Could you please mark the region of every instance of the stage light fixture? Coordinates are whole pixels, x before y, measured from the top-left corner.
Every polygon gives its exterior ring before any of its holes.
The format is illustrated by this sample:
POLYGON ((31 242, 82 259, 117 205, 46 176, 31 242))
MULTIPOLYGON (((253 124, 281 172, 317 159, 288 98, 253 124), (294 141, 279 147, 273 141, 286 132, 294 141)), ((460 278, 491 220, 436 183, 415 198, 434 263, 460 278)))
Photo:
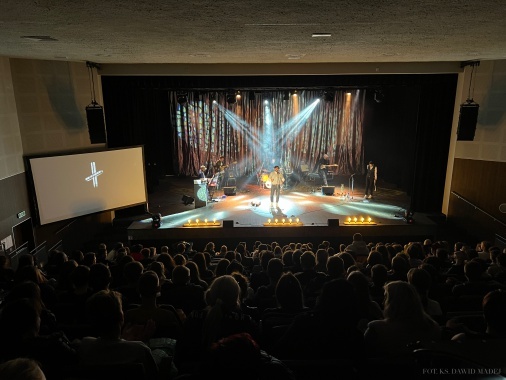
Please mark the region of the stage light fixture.
POLYGON ((324 100, 328 102, 332 102, 334 100, 334 96, 333 92, 327 91, 325 91, 323 96, 324 100))
POLYGON ((157 214, 152 214, 152 227, 153 229, 157 229, 160 228, 161 224, 161 217, 162 217, 160 213, 155 213, 157 214))
POLYGON ((236 94, 233 92, 229 93, 228 93, 226 98, 227 102, 227 103, 232 104, 236 103, 237 97, 236 99, 236 94))
POLYGON ((187 103, 188 102, 188 98, 186 93, 181 93, 177 95, 177 102, 182 105, 187 103))
POLYGON ((376 103, 382 103, 384 101, 385 97, 385 95, 382 90, 375 90, 374 93, 374 99, 376 103))

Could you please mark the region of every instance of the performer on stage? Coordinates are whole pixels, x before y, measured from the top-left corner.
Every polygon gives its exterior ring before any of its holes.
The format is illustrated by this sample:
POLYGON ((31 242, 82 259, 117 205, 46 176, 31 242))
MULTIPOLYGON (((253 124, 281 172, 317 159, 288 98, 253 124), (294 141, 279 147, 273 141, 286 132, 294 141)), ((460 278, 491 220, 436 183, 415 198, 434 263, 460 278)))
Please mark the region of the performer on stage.
POLYGON ((269 175, 269 179, 271 183, 271 190, 270 197, 271 207, 273 206, 274 198, 275 196, 275 202, 277 207, 279 200, 281 187, 285 181, 285 179, 283 175, 280 171, 280 170, 279 166, 275 165, 274 170, 269 175))
POLYGON ((199 172, 198 173, 198 178, 202 180, 202 179, 206 179, 205 170, 206 172, 206 166, 204 165, 203 164, 200 168, 199 172))
POLYGON ((225 170, 227 167, 225 161, 225 157, 220 155, 220 159, 214 164, 215 174, 216 175, 218 176, 217 180, 217 184, 220 190, 225 184, 226 178, 225 174, 225 170))
POLYGON ((325 153, 322 158, 318 161, 318 171, 319 175, 323 182, 323 186, 328 186, 327 175, 327 171, 330 164, 329 158, 328 154, 325 153))
POLYGON ((373 195, 374 190, 376 189, 377 173, 377 166, 373 165, 375 164, 371 160, 367 166, 366 173, 366 180, 365 193, 364 198, 366 198, 371 199, 373 195))

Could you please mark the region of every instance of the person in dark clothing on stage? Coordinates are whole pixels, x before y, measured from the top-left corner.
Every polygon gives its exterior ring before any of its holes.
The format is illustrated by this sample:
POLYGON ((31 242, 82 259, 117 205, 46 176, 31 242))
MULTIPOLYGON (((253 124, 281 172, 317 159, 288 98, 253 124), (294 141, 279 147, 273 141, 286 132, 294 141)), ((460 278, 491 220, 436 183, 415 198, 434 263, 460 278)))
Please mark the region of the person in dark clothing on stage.
POLYGON ((369 161, 369 164, 367 165, 366 172, 366 180, 365 193, 364 198, 366 198, 371 199, 376 188, 377 174, 377 166, 372 162, 374 161, 369 161))
POLYGON ((317 167, 318 173, 322 181, 323 185, 324 186, 328 186, 327 175, 327 171, 330 164, 329 158, 328 154, 325 153, 322 158, 319 159, 317 163, 317 167))

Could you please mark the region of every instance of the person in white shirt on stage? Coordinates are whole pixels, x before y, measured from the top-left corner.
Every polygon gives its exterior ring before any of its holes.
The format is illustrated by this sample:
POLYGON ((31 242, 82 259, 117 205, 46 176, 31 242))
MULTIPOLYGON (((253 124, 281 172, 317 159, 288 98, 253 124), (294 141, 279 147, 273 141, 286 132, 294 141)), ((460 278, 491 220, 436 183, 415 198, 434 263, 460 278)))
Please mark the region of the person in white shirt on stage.
POLYGON ((273 206, 274 199, 275 197, 275 202, 277 207, 279 200, 281 187, 285 181, 285 179, 283 175, 280 171, 280 170, 279 166, 275 165, 274 170, 269 175, 269 179, 271 183, 271 191, 270 196, 271 206, 273 206))
POLYGON ((205 180, 206 178, 205 172, 206 170, 206 166, 204 165, 203 164, 200 168, 199 172, 198 173, 198 178, 202 180, 205 180))

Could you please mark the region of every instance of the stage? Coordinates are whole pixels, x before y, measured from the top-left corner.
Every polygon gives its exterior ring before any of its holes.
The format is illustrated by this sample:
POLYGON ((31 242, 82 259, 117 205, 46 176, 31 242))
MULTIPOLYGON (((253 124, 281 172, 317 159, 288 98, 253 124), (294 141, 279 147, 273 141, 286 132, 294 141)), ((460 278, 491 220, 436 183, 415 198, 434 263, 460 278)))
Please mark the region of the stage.
POLYGON ((218 244, 234 245, 241 241, 253 242, 257 240, 265 242, 277 241, 281 244, 292 242, 311 242, 315 244, 327 239, 335 246, 341 243, 350 244, 353 233, 361 232, 367 242, 397 242, 422 241, 426 238, 434 238, 438 224, 427 215, 416 213, 411 224, 404 218, 409 206, 409 197, 404 193, 385 184, 379 184, 373 199, 364 199, 363 189, 359 185, 352 190, 345 178, 334 177, 324 192, 318 182, 304 181, 283 189, 277 206, 270 203, 270 189, 262 183, 246 179, 214 192, 207 202, 198 199, 192 179, 181 179, 172 177, 159 185, 160 189, 150 195, 149 210, 151 214, 161 214, 160 227, 153 226, 153 217, 147 215, 131 223, 127 229, 129 240, 146 244, 167 245, 184 240, 202 246, 210 240, 218 244), (349 218, 357 220, 357 224, 349 224, 349 218), (194 203, 184 204, 183 200, 188 201, 193 199, 194 203))

